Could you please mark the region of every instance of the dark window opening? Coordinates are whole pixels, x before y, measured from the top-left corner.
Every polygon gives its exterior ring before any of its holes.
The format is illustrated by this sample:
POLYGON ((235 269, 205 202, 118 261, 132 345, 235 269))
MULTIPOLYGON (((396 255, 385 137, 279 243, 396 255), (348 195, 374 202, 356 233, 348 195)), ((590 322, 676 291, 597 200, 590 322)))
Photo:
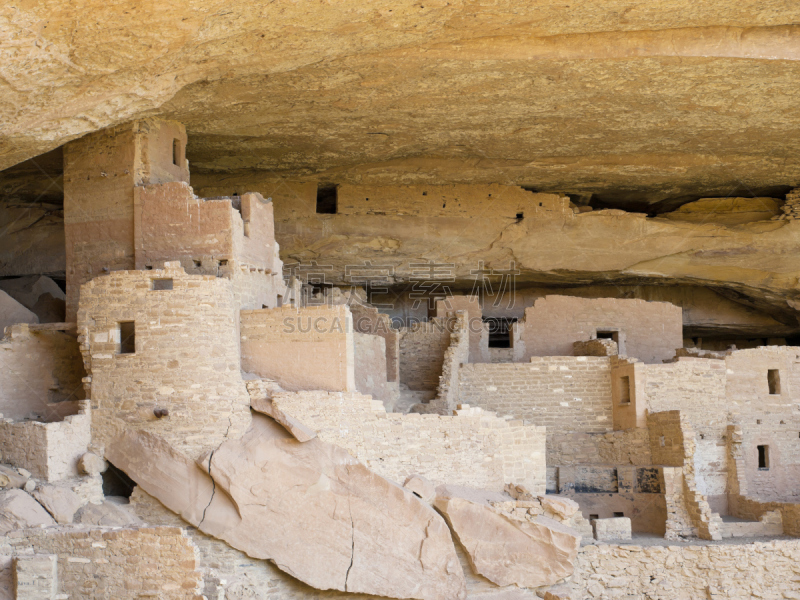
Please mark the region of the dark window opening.
POLYGON ((221 259, 219 260, 218 261, 218 266, 222 267, 228 265, 228 260, 226 259, 221 259))
POLYGON ((135 353, 135 324, 133 321, 119 322, 120 347, 119 352, 121 354, 131 354, 135 353))
POLYGON ((780 375, 779 370, 775 369, 768 369, 768 377, 769 395, 777 395, 781 394, 780 375))
POLYGON ((127 474, 110 463, 108 463, 108 467, 102 475, 102 490, 105 497, 112 496, 130 498, 134 488, 136 484, 127 474))
POLYGON ((520 212, 521 213, 516 213, 516 219, 519 220, 523 219, 524 217, 524 213, 520 212))
POLYGON ((336 186, 319 186, 317 191, 316 208, 316 214, 337 214, 338 190, 336 186))
POLYGON ((619 378, 619 397, 620 399, 619 404, 630 404, 631 399, 630 378, 629 376, 623 376, 619 378))
POLYGON ((757 446, 758 454, 758 468, 762 470, 769 470, 769 448, 766 444, 757 446))
POLYGON ((193 260, 193 261, 195 268, 201 268, 202 266, 202 261, 200 260, 195 260, 197 259, 193 260))
POLYGON ((165 278, 163 279, 152 279, 152 289, 158 291, 164 291, 173 290, 173 278, 165 278))
POLYGON ((624 513, 625 512, 613 512, 613 517, 616 518, 620 518, 625 516, 624 513))
POLYGON ((276 307, 282 307, 283 305, 283 296, 281 295, 277 295, 276 298, 276 307))
POLYGON ((592 520, 597 520, 599 519, 599 515, 597 514, 590 514, 589 518, 590 522, 592 520))
POLYGON ((425 196, 427 196, 427 191, 423 191, 422 195, 425 196))
POLYGON ((180 142, 177 138, 173 140, 173 165, 180 165, 180 142))
POLYGON ((483 319, 483 322, 489 324, 489 337, 488 346, 491 348, 509 348, 513 347, 512 339, 513 333, 513 324, 518 319, 514 318, 498 318, 488 317, 483 319))
POLYGON ((596 330, 596 335, 597 339, 611 339, 619 345, 619 331, 601 330, 596 330))

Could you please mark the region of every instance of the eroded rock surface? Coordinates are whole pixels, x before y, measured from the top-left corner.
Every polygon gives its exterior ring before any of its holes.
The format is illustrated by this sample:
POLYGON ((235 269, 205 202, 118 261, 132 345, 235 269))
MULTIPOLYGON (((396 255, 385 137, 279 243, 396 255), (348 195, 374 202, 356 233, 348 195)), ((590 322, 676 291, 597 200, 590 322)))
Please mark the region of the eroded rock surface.
POLYGON ((149 433, 128 431, 110 445, 105 454, 111 462, 128 473, 143 489, 203 531, 225 541, 253 557, 272 560, 282 570, 317 588, 423 600, 465 598, 465 582, 446 523, 435 511, 412 494, 368 470, 342 449, 315 439, 301 444, 272 421, 256 415, 251 427, 241 440, 225 442, 208 456, 198 461, 202 468, 170 448, 166 442, 149 433), (203 469, 209 470, 213 479, 203 469))
POLYGON ((4 535, 9 532, 15 530, 41 526, 55 525, 56 523, 43 507, 27 493, 19 489, 0 491, 0 535, 4 535))
POLYGON ((484 494, 476 490, 466 490, 450 486, 439 486, 434 506, 444 515, 469 557, 470 563, 474 570, 496 584, 502 586, 515 584, 522 587, 536 587, 555 584, 571 574, 581 538, 574 530, 552 519, 540 516, 524 520, 514 520, 494 509, 489 502, 495 502, 500 494, 484 494))

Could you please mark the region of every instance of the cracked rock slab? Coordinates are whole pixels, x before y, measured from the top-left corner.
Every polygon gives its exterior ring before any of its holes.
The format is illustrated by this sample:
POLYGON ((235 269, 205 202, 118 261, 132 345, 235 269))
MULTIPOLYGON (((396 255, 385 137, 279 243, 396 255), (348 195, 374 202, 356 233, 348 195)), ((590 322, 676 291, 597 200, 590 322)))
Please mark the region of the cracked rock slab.
POLYGON ((466 598, 465 580, 447 525, 438 513, 411 493, 368 470, 343 449, 315 438, 300 444, 272 420, 255 414, 252 426, 240 440, 226 442, 195 464, 170 448, 166 442, 149 433, 129 431, 112 443, 105 453, 110 461, 128 474, 143 489, 208 534, 223 540, 252 557, 271 560, 283 571, 316 588, 421 600, 446 600, 466 598))
POLYGON ((4 535, 10 531, 34 527, 55 525, 56 523, 43 507, 27 493, 19 489, 12 489, 0 491, 0 535, 4 535))
POLYGON ((536 587, 552 585, 571 575, 581 538, 574 530, 546 517, 537 517, 532 520, 515 521, 494 510, 478 491, 473 491, 466 497, 458 493, 458 488, 439 486, 434 505, 444 516, 467 553, 473 570, 499 586, 517 585, 521 587, 536 587))

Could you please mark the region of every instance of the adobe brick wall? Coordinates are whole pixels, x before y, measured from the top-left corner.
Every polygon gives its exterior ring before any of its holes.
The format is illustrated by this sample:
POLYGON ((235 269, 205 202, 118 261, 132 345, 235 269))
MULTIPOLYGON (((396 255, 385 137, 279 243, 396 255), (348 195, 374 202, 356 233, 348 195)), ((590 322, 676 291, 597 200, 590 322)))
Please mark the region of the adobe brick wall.
POLYGON ((93 438, 97 444, 105 444, 127 426, 147 430, 166 439, 178 450, 193 458, 217 446, 227 437, 236 437, 245 431, 250 422, 249 397, 242 379, 237 328, 238 310, 228 279, 188 274, 175 263, 167 263, 165 270, 113 272, 83 285, 78 319, 79 340, 90 382, 93 438), (133 354, 119 354, 119 323, 123 321, 134 321, 136 346, 133 354), (173 290, 152 291, 152 279, 173 278, 173 290), (153 413, 156 408, 169 409, 169 417, 158 419, 153 413))
POLYGON ((53 554, 58 556, 58 591, 71 597, 92 600, 131 600, 146 597, 155 597, 167 600, 196 600, 202 591, 202 576, 198 568, 197 550, 185 529, 163 526, 132 528, 63 528, 31 529, 13 532, 0 539, 0 554, 53 554))
POLYGON ((598 298, 592 299, 567 296, 548 295, 535 301, 533 306, 525 309, 525 320, 514 325, 520 329, 521 338, 525 346, 525 354, 520 358, 525 362, 532 356, 573 356, 573 342, 595 339, 597 329, 620 330, 619 354, 637 358, 646 363, 660 363, 673 357, 676 349, 683 346, 682 311, 680 307, 664 302, 651 302, 635 299, 598 298))
POLYGON ((279 392, 273 395, 274 406, 319 432, 320 439, 346 448, 355 457, 378 474, 402 484, 407 476, 417 473, 438 484, 447 483, 501 491, 507 482, 526 486, 534 494, 545 494, 545 428, 506 420, 476 408, 457 410, 453 416, 387 413, 381 403, 359 393, 330 393, 307 391, 294 393, 279 392))
POLYGON ((241 311, 241 344, 242 370, 276 381, 284 388, 293 391, 302 390, 355 391, 355 351, 351 313, 346 305, 296 308, 288 306, 275 309, 241 311))
POLYGON ((612 415, 610 361, 609 357, 556 357, 531 357, 530 363, 476 364, 462 365, 459 371, 459 387, 460 401, 505 415, 510 415, 547 428, 548 436, 563 433, 604 433, 612 430, 612 415))

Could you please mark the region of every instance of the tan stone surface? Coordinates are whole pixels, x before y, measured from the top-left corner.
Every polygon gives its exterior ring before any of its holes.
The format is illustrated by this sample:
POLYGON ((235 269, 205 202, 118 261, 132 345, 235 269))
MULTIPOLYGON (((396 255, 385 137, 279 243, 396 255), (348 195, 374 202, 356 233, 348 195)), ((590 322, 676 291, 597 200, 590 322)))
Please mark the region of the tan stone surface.
POLYGON ((301 442, 306 442, 316 437, 316 432, 291 416, 276 408, 271 399, 255 395, 251 392, 251 409, 270 417, 285 428, 296 439, 301 442))
POLYGON ((536 517, 532 520, 518 521, 512 520, 494 510, 486 503, 459 497, 457 489, 439 487, 434 505, 446 518, 458 539, 469 555, 471 564, 474 570, 498 585, 518 585, 522 587, 536 587, 553 584, 571 575, 581 537, 574 530, 546 517, 536 517))
POLYGON ((13 298, 4 291, 0 290, 0 329, 4 330, 9 326, 20 323, 38 323, 39 319, 36 315, 13 298))
POLYGON ((97 475, 103 473, 107 468, 107 463, 103 458, 92 452, 87 452, 78 460, 78 469, 81 474, 90 475, 97 475))
POLYGON ((106 450, 111 462, 121 467, 148 492, 202 530, 255 557, 273 560, 281 569, 315 587, 398 597, 429 599, 464 597, 464 581, 445 522, 428 506, 407 491, 370 472, 343 450, 315 439, 300 445, 268 418, 254 417, 253 426, 240 441, 223 443, 203 464, 212 473, 216 487, 205 473, 152 434, 128 432, 106 450), (298 512, 304 514, 303 523, 296 520, 298 512))
POLYGON ((55 525, 55 521, 36 500, 24 491, 17 489, 0 491, 0 534, 4 535, 9 532, 15 530, 41 526, 55 525))
POLYGON ((73 522, 73 518, 75 514, 86 502, 68 486, 60 485, 44 484, 38 486, 32 495, 53 517, 58 524, 68 524, 73 522))
POLYGON ((793 3, 779 2, 768 10, 753 0, 699 6, 687 0, 670 0, 656 6, 619 0, 582 6, 564 14, 563 6, 540 1, 523 7, 508 1, 486 7, 460 2, 390 9, 378 4, 349 3, 317 9, 232 4, 228 14, 192 10, 190 3, 142 5, 140 18, 129 21, 115 8, 87 0, 78 4, 29 6, 3 15, 11 44, 4 52, 10 83, 4 94, 2 166, 8 166, 93 130, 154 111, 184 120, 197 138, 193 164, 203 167, 346 171, 350 165, 365 164, 351 176, 370 175, 370 180, 425 180, 442 172, 451 178, 476 179, 501 169, 505 177, 557 189, 571 184, 580 191, 605 180, 631 193, 645 185, 662 195, 680 196, 692 185, 725 195, 738 177, 750 188, 795 183, 799 172, 785 158, 795 150, 797 123, 791 116, 781 122, 785 136, 774 136, 774 116, 792 108, 796 70, 798 13, 793 3), (39 34, 48 41, 47 51, 29 43, 39 34), (82 25, 85 14, 93 14, 97 28, 82 25), (34 25, 48 20, 51 24, 37 35, 34 25), (477 138, 482 141, 476 149, 464 146, 477 138), (112 41, 106 33, 113 26, 118 33, 112 41), (768 91, 773 101, 762 103, 768 91))

